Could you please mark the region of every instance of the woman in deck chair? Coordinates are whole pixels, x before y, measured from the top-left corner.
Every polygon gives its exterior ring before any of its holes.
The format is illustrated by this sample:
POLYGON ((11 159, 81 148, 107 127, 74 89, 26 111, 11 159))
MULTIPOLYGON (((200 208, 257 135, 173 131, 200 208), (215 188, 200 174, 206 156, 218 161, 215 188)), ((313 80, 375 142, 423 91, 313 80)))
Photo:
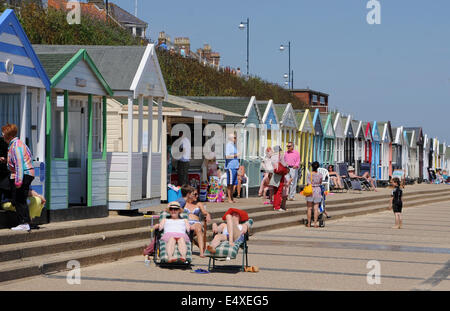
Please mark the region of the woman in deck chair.
POLYGON ((212 254, 216 254, 216 248, 224 241, 229 241, 230 247, 234 247, 234 243, 242 242, 244 240, 244 236, 248 229, 248 226, 245 224, 239 224, 248 220, 248 214, 244 211, 234 208, 230 208, 225 214, 222 219, 227 222, 218 226, 214 223, 212 228, 214 233, 217 233, 214 238, 207 247, 208 251, 212 254))
POLYGON ((362 176, 359 176, 355 174, 355 170, 351 165, 348 169, 349 177, 352 179, 360 179, 367 181, 371 186, 376 193, 377 190, 375 184, 375 182, 373 178, 371 178, 369 172, 365 172, 362 176))
POLYGON ((198 244, 200 251, 199 257, 204 258, 204 245, 205 241, 204 236, 203 225, 200 219, 201 213, 205 218, 207 223, 211 221, 211 216, 206 210, 203 204, 197 201, 198 197, 198 192, 196 188, 189 186, 187 191, 188 191, 186 198, 186 203, 184 207, 184 212, 188 215, 189 219, 189 224, 197 237, 198 241, 198 244))
POLYGON ((328 167, 328 171, 330 179, 331 183, 332 182, 334 190, 335 189, 340 189, 338 190, 344 189, 344 185, 343 187, 341 176, 338 173, 334 171, 334 167, 333 165, 329 165, 328 167))
POLYGON ((169 202, 168 211, 170 214, 171 218, 164 218, 159 224, 159 230, 164 230, 164 234, 160 239, 167 243, 167 247, 168 263, 172 263, 176 261, 174 257, 175 247, 176 243, 178 245, 178 249, 180 253, 180 261, 185 262, 186 260, 187 248, 186 243, 190 242, 189 238, 187 234, 190 230, 190 226, 187 219, 181 219, 179 214, 183 211, 178 202, 175 201, 170 203, 169 202))

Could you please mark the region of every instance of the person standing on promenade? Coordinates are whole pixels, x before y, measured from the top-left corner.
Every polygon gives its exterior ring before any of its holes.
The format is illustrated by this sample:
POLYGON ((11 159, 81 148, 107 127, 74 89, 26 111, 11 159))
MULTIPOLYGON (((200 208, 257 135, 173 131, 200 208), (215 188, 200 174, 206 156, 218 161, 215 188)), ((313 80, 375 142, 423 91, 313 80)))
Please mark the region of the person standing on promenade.
POLYGON ((225 168, 227 175, 227 187, 228 203, 236 203, 233 197, 235 186, 239 185, 238 184, 238 179, 239 159, 239 155, 236 144, 237 138, 235 134, 230 134, 228 137, 228 142, 226 145, 225 157, 226 156, 225 168))
POLYGON ((282 151, 280 146, 274 146, 274 153, 272 156, 272 164, 274 168, 274 172, 270 181, 270 186, 272 186, 274 190, 273 189, 274 194, 273 207, 275 211, 284 211, 284 209, 281 209, 282 205, 283 197, 283 190, 285 182, 285 175, 289 174, 289 170, 284 160, 284 156, 282 155, 282 151))
POLYGON ((28 147, 17 137, 18 129, 15 124, 8 124, 2 127, 2 135, 6 143, 9 144, 8 150, 7 163, 9 169, 11 173, 10 177, 11 199, 12 205, 15 206, 19 224, 18 226, 10 229, 17 231, 30 231, 30 225, 31 220, 27 203, 27 199, 29 192, 30 186, 35 177, 34 168, 32 162, 32 154, 28 147))
POLYGON ((391 205, 390 209, 392 209, 394 213, 395 217, 395 226, 392 227, 392 229, 401 229, 402 225, 401 213, 403 204, 402 203, 402 196, 401 183, 399 179, 397 178, 393 178, 392 180, 392 184, 394 187, 393 193, 392 191, 391 205))
POLYGON ((312 210, 314 207, 314 228, 318 228, 317 224, 319 212, 319 205, 322 200, 321 186, 323 178, 322 175, 318 171, 320 164, 316 161, 312 163, 312 172, 308 173, 307 180, 307 185, 311 184, 313 189, 312 195, 306 197, 307 207, 307 227, 311 227, 311 218, 312 210))
POLYGON ((285 154, 284 155, 284 160, 286 163, 289 169, 290 181, 288 197, 289 202, 294 200, 297 186, 298 174, 299 169, 300 165, 300 155, 298 151, 294 149, 294 143, 292 142, 288 142, 287 146, 287 150, 285 154))
POLYGON ((177 166, 178 181, 178 185, 181 186, 187 184, 189 184, 189 180, 188 176, 191 154, 191 143, 189 139, 185 136, 183 132, 180 132, 181 143, 180 148, 182 153, 181 157, 178 161, 177 166))

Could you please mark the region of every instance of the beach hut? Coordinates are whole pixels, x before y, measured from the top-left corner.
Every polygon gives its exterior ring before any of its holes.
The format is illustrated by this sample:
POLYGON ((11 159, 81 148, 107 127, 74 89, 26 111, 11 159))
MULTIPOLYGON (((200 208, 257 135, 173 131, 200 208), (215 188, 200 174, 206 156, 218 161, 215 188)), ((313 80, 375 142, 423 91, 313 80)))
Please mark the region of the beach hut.
POLYGON ((417 153, 416 139, 415 134, 416 136, 415 130, 413 130, 405 128, 405 135, 407 136, 408 144, 408 169, 410 178, 415 179, 419 178, 418 177, 418 168, 416 167, 416 163, 418 158, 417 153))
MULTIPOLYGON (((126 101, 131 107, 135 102, 139 108, 138 120, 139 125, 137 135, 133 129, 133 122, 129 122, 127 131, 128 147, 125 152, 107 152, 108 206, 109 210, 134 210, 160 204, 161 198, 160 182, 161 178, 162 122, 162 101, 167 98, 167 91, 159 65, 154 44, 149 44, 145 46, 83 46, 61 45, 34 45, 35 50, 40 54, 52 53, 57 54, 76 52, 82 49, 86 50, 114 93, 114 98, 126 101), (152 134, 153 126, 153 117, 149 115, 146 121, 149 125, 145 135, 147 139, 146 143, 149 147, 147 152, 143 152, 144 137, 143 124, 143 111, 144 101, 151 102, 155 101, 158 107, 157 132, 157 149, 153 150, 152 134), (133 142, 136 135, 139 141, 137 150, 133 150, 133 142), (143 178, 147 181, 145 191, 143 187, 143 178)), ((133 119, 133 109, 128 109, 128 121, 133 119)))
POLYGON ((355 135, 356 131, 354 131, 352 116, 348 115, 347 117, 342 117, 342 123, 345 124, 344 129, 344 138, 345 136, 344 145, 344 162, 351 166, 355 167, 356 163, 355 162, 355 135))
MULTIPOLYGON (((305 170, 310 171, 310 166, 312 162, 313 156, 313 151, 315 132, 311 112, 309 109, 303 110, 305 111, 297 110, 295 111, 297 120, 297 124, 299 124, 297 139, 298 137, 297 144, 301 159, 301 164, 305 170)), ((306 185, 306 175, 304 172, 299 180, 299 185, 306 185)))
POLYGON ((275 110, 279 121, 280 137, 281 146, 284 152, 287 148, 286 147, 288 142, 295 142, 296 140, 298 128, 297 122, 294 110, 290 102, 287 104, 275 104, 275 110))
POLYGON ((334 162, 337 163, 341 163, 345 161, 345 123, 343 123, 343 119, 341 113, 337 112, 339 113, 333 115, 333 127, 335 132, 336 140, 335 138, 335 143, 334 162))
POLYGON ((378 128, 377 121, 374 121, 372 125, 372 156, 371 167, 372 175, 376 180, 380 180, 381 178, 381 160, 380 162, 381 154, 381 136, 380 132, 378 128))
POLYGON ((375 172, 373 168, 373 142, 372 131, 372 127, 370 122, 363 122, 363 127, 365 139, 364 151, 364 155, 363 162, 367 164, 370 164, 370 168, 371 172, 370 173, 372 177, 375 177, 375 172))
POLYGON ((256 101, 260 112, 262 114, 260 130, 260 154, 264 155, 267 147, 271 147, 272 149, 275 145, 281 143, 277 141, 279 129, 279 122, 275 108, 273 100, 267 101, 256 101), (273 136, 276 139, 272 139, 273 136))
POLYGON ((436 138, 434 138, 433 141, 433 169, 435 170, 439 168, 439 140, 436 138))
POLYGON ((395 132, 395 138, 393 144, 393 149, 392 164, 393 170, 405 170, 407 166, 407 143, 405 139, 403 127, 401 126, 399 127, 394 127, 392 128, 393 132, 394 135, 395 132))
POLYGON ((392 146, 393 140, 392 129, 390 121, 385 122, 377 122, 378 130, 381 135, 380 146, 380 180, 385 182, 390 180, 389 179, 392 175, 392 146))
POLYGON ((401 127, 403 139, 402 152, 402 169, 404 170, 405 174, 406 177, 411 178, 410 171, 410 161, 409 163, 410 155, 410 144, 408 136, 406 131, 405 131, 403 126, 401 127))
POLYGON ((423 143, 423 163, 422 172, 424 181, 429 181, 429 179, 428 170, 430 161, 429 157, 430 153, 430 139, 428 138, 428 134, 424 134, 423 143))
POLYGON ((356 120, 352 120, 352 124, 353 130, 355 134, 355 149, 354 147, 355 154, 354 159, 355 157, 355 171, 356 171, 358 175, 360 171, 361 162, 362 164, 365 158, 365 137, 363 127, 363 122, 361 121, 356 120))
POLYGON ((411 155, 414 157, 415 155, 414 171, 415 178, 417 178, 418 182, 422 182, 424 176, 423 171, 424 173, 424 137, 423 132, 421 127, 409 127, 404 129, 410 132, 414 131, 414 138, 411 143, 410 148, 415 149, 411 151, 416 154, 411 155))
MULTIPOLYGON (((46 104, 46 94, 50 89, 50 81, 20 23, 13 10, 7 9, 0 16, 0 126, 10 123, 18 125, 18 137, 28 145, 33 155, 33 165, 35 169, 35 176, 31 188, 40 194, 45 196, 45 173, 48 168, 46 160, 46 116, 48 112, 46 104)), ((46 212, 44 216, 46 222, 46 212)))
POLYGON ((50 211, 50 220, 55 221, 108 216, 107 197, 106 124, 106 98, 114 93, 85 49, 81 49, 75 52, 67 53, 38 53, 38 56, 50 79, 52 89, 47 94, 47 123, 46 127, 47 137, 47 151, 46 155, 47 171, 47 205, 50 211))
POLYGON ((315 133, 314 137, 313 150, 313 161, 318 161, 321 165, 323 162, 323 138, 324 134, 322 121, 321 121, 319 109, 315 109, 314 115, 313 118, 313 122, 315 133))
POLYGON ((445 167, 445 162, 446 146, 447 146, 445 142, 444 142, 440 144, 439 145, 439 168, 442 169, 445 167))
POLYGON ((445 164, 444 169, 448 172, 446 173, 450 173, 450 145, 448 145, 446 146, 445 159, 445 164))
POLYGON ((322 163, 322 167, 327 167, 327 165, 334 164, 335 160, 335 153, 336 147, 335 142, 336 136, 333 125, 333 117, 332 113, 320 113, 321 122, 324 126, 324 132, 322 146, 323 144, 323 152, 322 157, 323 161, 322 163))

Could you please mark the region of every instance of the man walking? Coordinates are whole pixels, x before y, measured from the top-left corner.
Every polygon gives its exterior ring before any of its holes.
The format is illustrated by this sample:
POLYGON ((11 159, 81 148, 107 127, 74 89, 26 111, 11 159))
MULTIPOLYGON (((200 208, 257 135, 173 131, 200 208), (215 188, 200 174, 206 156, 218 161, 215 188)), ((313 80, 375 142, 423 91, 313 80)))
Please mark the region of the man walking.
POLYGON ((298 177, 298 173, 300 164, 300 155, 298 151, 294 149, 294 143, 292 142, 288 142, 287 146, 287 150, 284 155, 284 159, 289 169, 289 178, 291 179, 291 183, 289 187, 289 192, 288 199, 289 201, 293 201, 295 197, 296 190, 298 177))
POLYGON ((233 197, 235 187, 238 183, 238 178, 237 178, 239 166, 239 154, 237 148, 236 142, 237 138, 233 133, 228 136, 228 142, 226 145, 226 149, 225 154, 226 158, 225 167, 227 175, 227 187, 228 203, 236 203, 233 197))
POLYGON ((181 140, 180 150, 182 153, 182 155, 178 162, 177 167, 178 181, 178 185, 180 186, 188 184, 189 182, 188 174, 191 155, 191 144, 189 139, 185 136, 184 136, 183 132, 180 132, 180 136, 181 140))

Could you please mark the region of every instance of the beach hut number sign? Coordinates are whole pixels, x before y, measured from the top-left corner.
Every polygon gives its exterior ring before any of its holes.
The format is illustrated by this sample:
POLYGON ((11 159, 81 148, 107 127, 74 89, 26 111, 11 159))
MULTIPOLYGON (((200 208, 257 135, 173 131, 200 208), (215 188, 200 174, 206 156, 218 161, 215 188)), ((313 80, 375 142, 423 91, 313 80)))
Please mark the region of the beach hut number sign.
POLYGON ((12 75, 14 71, 14 65, 10 59, 9 59, 7 60, 6 61, 5 66, 6 72, 8 75, 12 75))

